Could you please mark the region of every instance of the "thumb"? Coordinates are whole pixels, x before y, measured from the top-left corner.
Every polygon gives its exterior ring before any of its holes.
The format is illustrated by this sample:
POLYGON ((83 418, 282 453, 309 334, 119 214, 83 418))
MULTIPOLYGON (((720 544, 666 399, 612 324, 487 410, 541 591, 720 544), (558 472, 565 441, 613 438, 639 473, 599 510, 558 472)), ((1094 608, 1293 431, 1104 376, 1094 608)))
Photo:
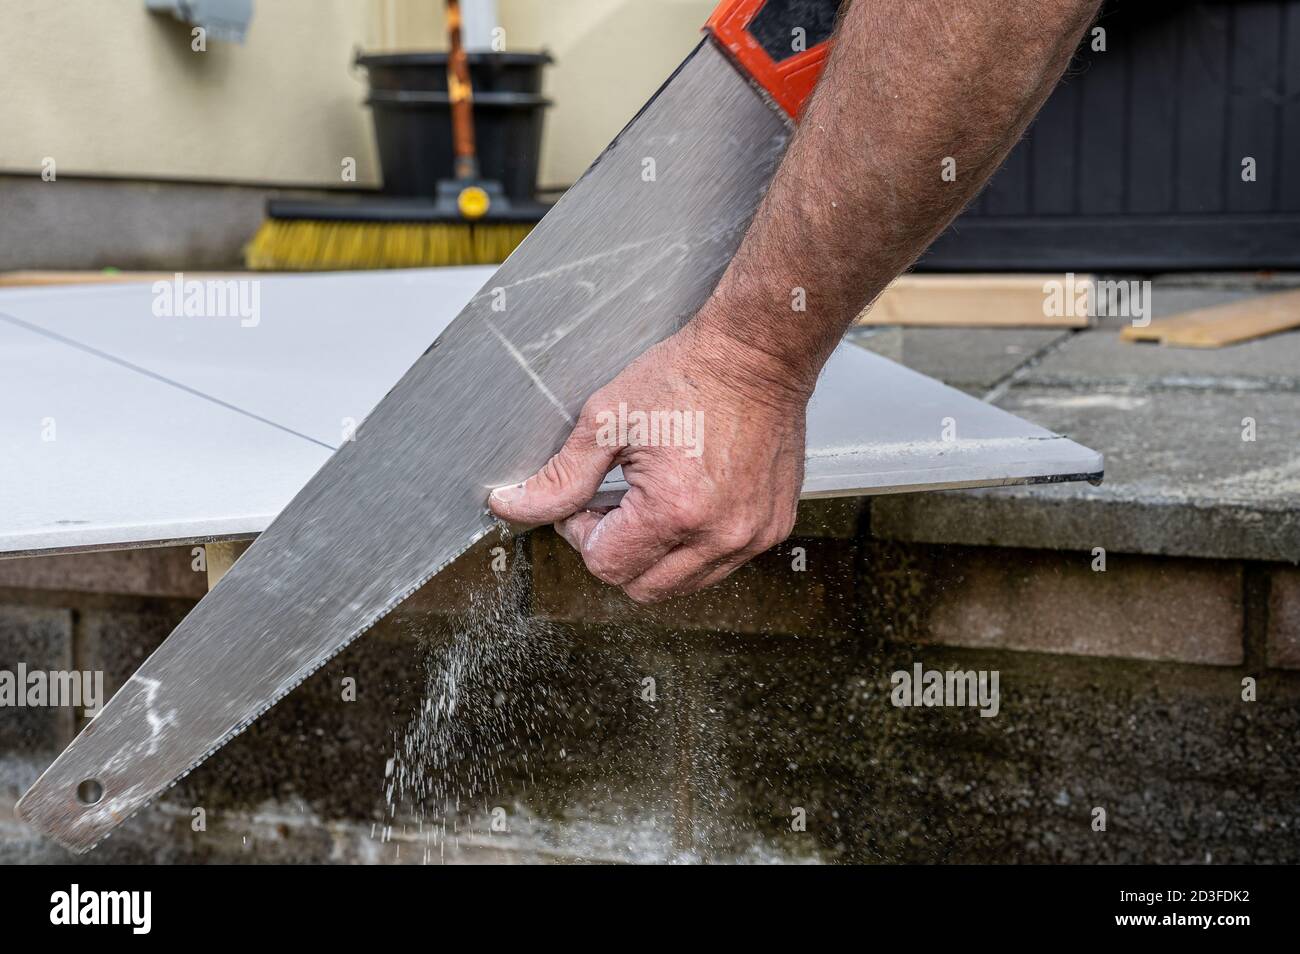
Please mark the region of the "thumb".
POLYGON ((489 507, 497 517, 517 526, 532 527, 554 522, 570 516, 590 501, 612 467, 619 448, 597 444, 594 430, 579 424, 559 452, 550 459, 542 469, 522 483, 494 489, 489 496, 489 507))

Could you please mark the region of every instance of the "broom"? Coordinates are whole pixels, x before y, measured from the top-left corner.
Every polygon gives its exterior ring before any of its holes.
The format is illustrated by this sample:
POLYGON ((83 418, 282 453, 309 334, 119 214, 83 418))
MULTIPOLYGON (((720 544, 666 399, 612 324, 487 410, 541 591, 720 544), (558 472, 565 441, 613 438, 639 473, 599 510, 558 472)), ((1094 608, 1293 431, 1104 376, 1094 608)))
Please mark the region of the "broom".
POLYGON ((467 54, 463 46, 459 0, 447 0, 448 56, 448 96, 452 117, 455 179, 439 182, 435 199, 384 197, 334 201, 273 199, 268 202, 267 219, 245 249, 245 265, 252 270, 339 270, 499 264, 520 244, 547 209, 538 203, 511 203, 499 182, 481 178, 477 156, 473 115, 473 98, 467 54))

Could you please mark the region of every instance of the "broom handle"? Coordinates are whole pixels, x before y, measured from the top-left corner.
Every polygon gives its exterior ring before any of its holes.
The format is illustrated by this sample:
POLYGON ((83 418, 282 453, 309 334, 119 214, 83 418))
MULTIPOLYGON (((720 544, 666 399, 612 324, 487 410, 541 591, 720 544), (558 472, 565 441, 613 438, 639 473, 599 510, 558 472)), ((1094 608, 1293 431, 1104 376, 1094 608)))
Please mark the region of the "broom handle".
POLYGON ((451 112, 456 178, 463 180, 478 179, 478 169, 473 118, 473 99, 468 60, 462 41, 462 20, 459 0, 446 0, 449 47, 448 68, 448 86, 451 112))

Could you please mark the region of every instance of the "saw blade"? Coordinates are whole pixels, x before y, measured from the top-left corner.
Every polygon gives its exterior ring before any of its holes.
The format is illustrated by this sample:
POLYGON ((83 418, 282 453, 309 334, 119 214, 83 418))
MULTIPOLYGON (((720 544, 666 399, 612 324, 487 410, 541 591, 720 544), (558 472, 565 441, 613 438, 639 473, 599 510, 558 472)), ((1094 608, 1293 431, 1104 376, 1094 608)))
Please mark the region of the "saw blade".
POLYGON ((327 463, 21 799, 16 812, 32 826, 72 849, 84 851, 207 758, 482 537, 494 525, 485 508, 490 488, 524 479, 560 447, 586 398, 647 348, 674 332, 702 306, 732 256, 783 152, 791 130, 785 120, 707 38, 579 180, 327 463))

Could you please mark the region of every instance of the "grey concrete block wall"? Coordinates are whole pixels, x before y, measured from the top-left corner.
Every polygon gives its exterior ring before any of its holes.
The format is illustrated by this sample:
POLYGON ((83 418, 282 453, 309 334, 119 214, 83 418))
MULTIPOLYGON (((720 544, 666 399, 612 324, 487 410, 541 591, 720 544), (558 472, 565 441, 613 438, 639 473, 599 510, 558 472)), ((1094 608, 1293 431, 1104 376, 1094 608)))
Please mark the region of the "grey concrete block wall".
MULTIPOLYGON (((73 613, 67 609, 0 604, 0 670, 14 677, 16 691, 25 692, 25 687, 16 684, 21 670, 30 672, 68 671, 73 668, 73 613)), ((56 753, 72 739, 75 730, 76 714, 71 708, 48 706, 9 705, 0 710, 0 757, 18 755, 48 757, 50 753, 56 753)))
POLYGON ((915 545, 903 547, 881 543, 866 549, 864 575, 868 585, 868 625, 899 640, 927 644, 1237 666, 1243 661, 1245 632, 1242 565, 1229 561, 1161 559, 1121 553, 1107 554, 1104 565, 1090 552, 915 545))
POLYGON ((1292 669, 1300 669, 1300 569, 1293 567, 1274 567, 1269 576, 1270 588, 1267 645, 1267 658, 1270 666, 1292 669))
MULTIPOLYGON (((1155 661, 921 644, 879 602, 915 600, 933 581, 923 559, 900 544, 880 543, 859 554, 855 626, 766 635, 644 620, 636 614, 540 619, 530 612, 532 573, 520 560, 509 578, 476 585, 467 612, 399 614, 362 638, 84 861, 433 861, 679 860, 927 862, 950 861, 1300 861, 1293 796, 1300 764, 1300 674, 1240 664, 1155 661), (389 798, 386 768, 428 690, 428 674, 460 666, 458 718, 419 770, 433 783, 423 797, 389 798), (890 675, 918 663, 932 669, 997 670, 1000 678, 999 714, 983 719, 975 708, 897 708, 890 703, 890 675), (904 572, 873 576, 879 545, 904 572), (1258 678, 1258 702, 1242 700, 1242 678, 1258 678), (1106 809, 1107 831, 1092 830, 1092 810, 1106 809), (356 701, 344 701, 343 679, 356 679, 356 701), (204 809, 204 830, 194 831, 195 808, 204 809), (792 828, 796 808, 804 811, 805 830, 792 828), (497 808, 505 829, 492 830, 497 808)), ((79 650, 118 679, 174 625, 187 604, 173 600, 106 601, 103 596, 62 594, 69 609, 4 610, 18 628, 0 631, 10 645, 62 645, 76 618, 79 650)), ((6 860, 70 860, 64 852, 30 835, 11 815, 12 800, 52 753, 27 758, 28 776, 0 787, 0 856, 6 860)), ((1033 565, 1025 553, 974 552, 996 566, 1033 565)), ((760 573, 752 583, 780 594, 760 573)))
MULTIPOLYGON (((210 270, 242 268, 242 248, 253 236, 263 220, 266 200, 284 191, 243 185, 62 177, 49 183, 36 176, 0 175, 0 270, 97 269, 107 267, 142 270, 210 270)), ((296 191, 288 194, 314 196, 322 193, 296 191)))
POLYGON ((727 658, 714 662, 706 706, 720 707, 714 729, 721 760, 713 772, 716 815, 701 821, 712 833, 702 840, 719 860, 742 855, 756 844, 794 857, 869 862, 1059 862, 1116 863, 1293 862, 1300 854, 1292 794, 1299 747, 1295 704, 1300 682, 1289 676, 1268 679, 1263 702, 1242 702, 1240 671, 1113 660, 1088 661, 1031 654, 900 646, 860 638, 801 647, 729 641, 727 658), (999 670, 1001 707, 996 717, 982 719, 975 708, 895 708, 889 701, 891 673, 919 662, 929 669, 999 670), (791 830, 795 808, 806 809, 807 831, 791 830), (1093 830, 1094 808, 1106 811, 1106 831, 1093 830))
POLYGON ((194 547, 163 547, 132 550, 89 552, 46 557, 0 559, 0 588, 86 593, 127 594, 198 600, 206 591, 206 573, 195 570, 194 547))
POLYGON ((669 600, 658 606, 638 610, 622 593, 588 575, 574 549, 548 529, 535 534, 533 584, 537 612, 544 618, 565 622, 581 619, 593 623, 641 618, 654 627, 690 630, 722 630, 755 634, 821 635, 851 631, 854 625, 856 543, 834 537, 793 537, 754 560, 712 589, 688 597, 669 600))
POLYGON ((105 690, 110 696, 118 690, 181 621, 189 608, 189 603, 161 603, 129 608, 104 607, 92 605, 78 611, 78 647, 77 668, 104 673, 105 690))
MULTIPOLYGON (((465 583, 441 613, 408 605, 359 640, 89 856, 86 861, 368 860, 385 862, 490 856, 540 860, 597 858, 667 860, 679 852, 677 825, 690 825, 677 784, 679 723, 658 698, 676 695, 679 673, 664 643, 616 631, 580 636, 522 613, 518 601, 527 595, 528 568, 515 553, 517 569, 499 578, 462 568, 465 583), (440 719, 447 733, 408 751, 403 744, 429 692, 455 694, 455 716, 440 719), (394 755, 428 784, 389 794, 394 755), (193 829, 200 809, 204 830, 193 829), (498 810, 505 829, 492 826, 498 810)), ((115 689, 181 619, 189 604, 167 600, 106 601, 101 596, 62 592, 45 598, 75 604, 69 610, 3 610, 15 628, 0 628, 6 646, 31 657, 56 634, 49 623, 76 618, 80 664, 101 667, 115 689)), ((6 745, 3 759, 23 758, 0 778, 0 860, 68 861, 71 855, 31 834, 12 815, 12 803, 71 736, 71 724, 60 737, 31 754, 6 745)), ((70 647, 71 625, 64 625, 62 646, 70 647)))

